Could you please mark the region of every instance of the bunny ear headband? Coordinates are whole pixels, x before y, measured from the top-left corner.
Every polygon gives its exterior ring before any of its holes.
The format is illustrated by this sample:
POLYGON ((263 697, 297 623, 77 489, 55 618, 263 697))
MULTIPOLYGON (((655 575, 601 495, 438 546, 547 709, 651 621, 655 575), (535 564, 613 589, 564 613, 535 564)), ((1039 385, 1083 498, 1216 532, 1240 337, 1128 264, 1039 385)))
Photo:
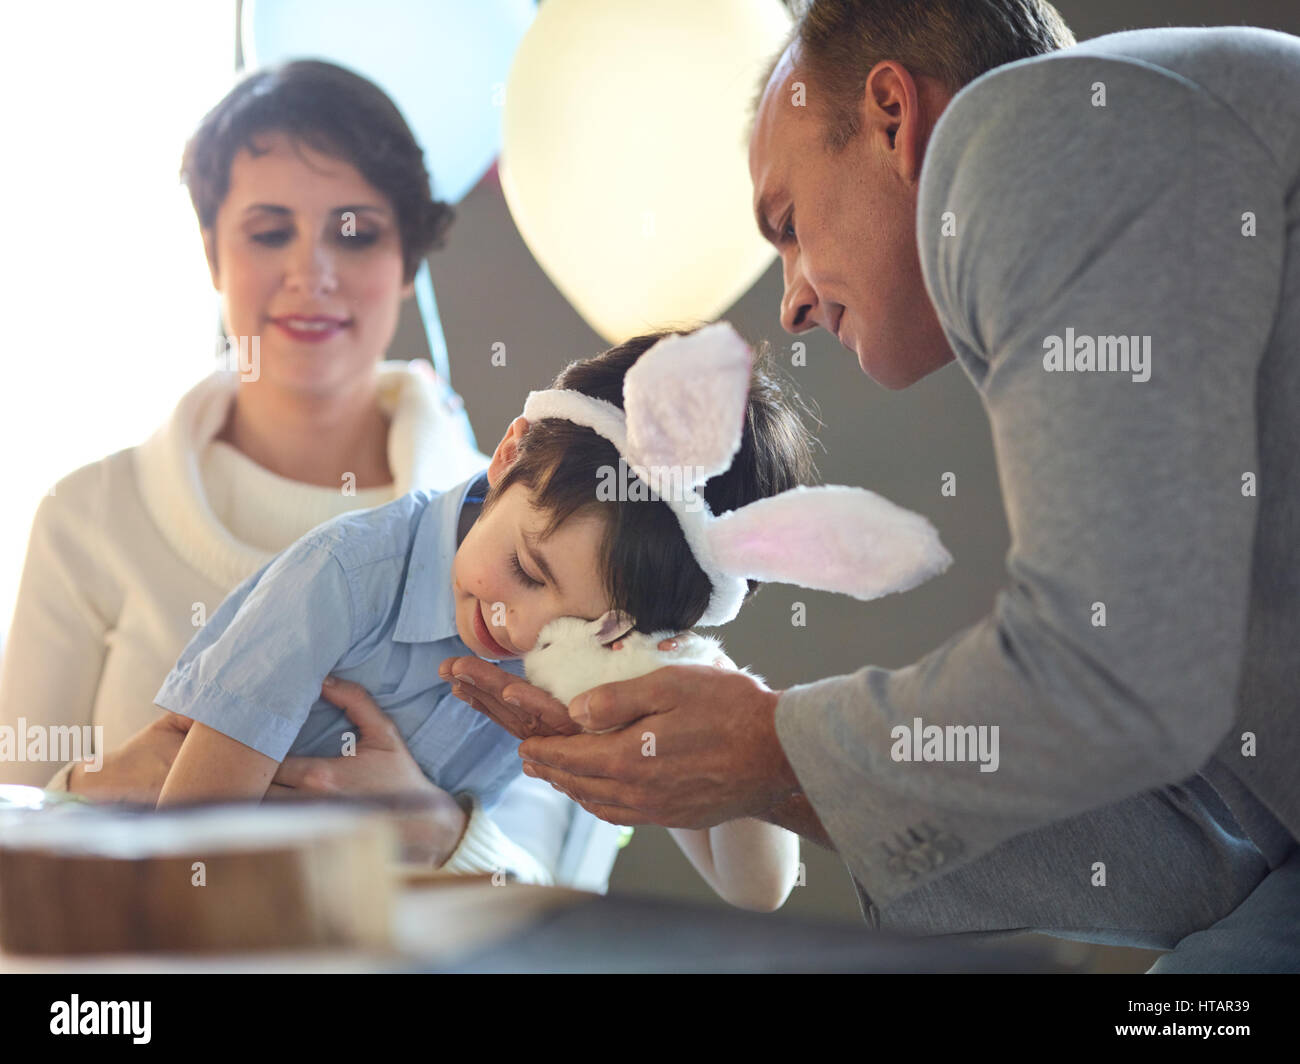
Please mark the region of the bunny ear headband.
POLYGON ((714 517, 701 493, 706 480, 728 469, 742 441, 753 354, 728 322, 717 322, 686 336, 671 335, 660 340, 634 363, 624 377, 624 409, 574 390, 556 389, 530 392, 521 415, 529 421, 558 417, 589 428, 612 443, 636 477, 675 512, 689 546, 712 585, 712 596, 699 625, 722 625, 737 616, 750 578, 844 593, 864 601, 913 588, 945 570, 952 560, 929 521, 867 490, 842 486, 798 487, 714 517))

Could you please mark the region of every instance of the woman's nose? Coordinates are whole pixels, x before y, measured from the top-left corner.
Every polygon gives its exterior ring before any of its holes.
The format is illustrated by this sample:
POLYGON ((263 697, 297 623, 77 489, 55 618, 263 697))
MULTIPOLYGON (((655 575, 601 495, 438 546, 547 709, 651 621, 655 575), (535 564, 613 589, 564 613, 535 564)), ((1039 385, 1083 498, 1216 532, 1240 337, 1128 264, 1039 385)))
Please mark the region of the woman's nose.
POLYGON ((289 263, 285 280, 286 286, 312 296, 332 293, 338 287, 334 253, 320 241, 303 241, 289 263))

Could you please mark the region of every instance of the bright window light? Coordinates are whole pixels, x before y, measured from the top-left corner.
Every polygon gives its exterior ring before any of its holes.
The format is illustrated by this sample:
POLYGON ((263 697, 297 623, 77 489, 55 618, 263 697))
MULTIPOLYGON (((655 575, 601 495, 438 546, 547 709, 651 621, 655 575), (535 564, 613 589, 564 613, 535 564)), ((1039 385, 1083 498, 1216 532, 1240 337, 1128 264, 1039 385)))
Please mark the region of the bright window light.
POLYGON ((4 368, 0 384, 0 447, 6 458, 0 520, 0 633, 9 626, 33 511, 55 481, 73 469, 145 439, 162 422, 180 395, 216 367, 217 304, 204 261, 195 216, 177 177, 183 145, 200 118, 233 84, 235 13, 233 0, 134 0, 130 4, 29 2, 5 6, 5 61, 0 67, 4 153, 0 166, 0 202, 3 206, 4 368))

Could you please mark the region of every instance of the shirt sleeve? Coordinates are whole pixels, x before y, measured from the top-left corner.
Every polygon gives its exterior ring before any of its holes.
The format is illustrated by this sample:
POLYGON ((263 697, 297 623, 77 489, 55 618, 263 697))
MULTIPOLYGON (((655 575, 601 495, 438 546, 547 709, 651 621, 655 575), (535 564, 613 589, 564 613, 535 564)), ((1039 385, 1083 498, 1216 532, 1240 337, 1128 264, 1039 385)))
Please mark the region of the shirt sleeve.
POLYGON ((881 907, 1026 831, 1190 776, 1208 760, 1233 723, 1247 621, 1257 500, 1243 489, 1243 477, 1256 469, 1255 375, 1277 312, 1285 239, 1285 183, 1272 156, 1234 114, 1194 84, 1146 64, 1089 57, 1058 57, 1009 66, 978 81, 952 102, 933 135, 918 198, 918 237, 925 279, 941 321, 989 416, 1012 540, 1004 585, 989 616, 906 669, 869 668, 785 691, 777 705, 777 732, 801 784, 854 877, 863 906, 881 907), (1075 337, 1125 337, 1150 353, 1146 372, 1049 371, 1046 354, 1070 329, 1075 337), (995 762, 903 760, 898 738, 918 724, 998 737, 995 762))
POLYGON ((329 549, 300 540, 233 590, 184 651, 155 698, 157 705, 200 722, 278 761, 283 761, 319 695, 322 681, 353 644, 354 611, 348 576, 329 549))

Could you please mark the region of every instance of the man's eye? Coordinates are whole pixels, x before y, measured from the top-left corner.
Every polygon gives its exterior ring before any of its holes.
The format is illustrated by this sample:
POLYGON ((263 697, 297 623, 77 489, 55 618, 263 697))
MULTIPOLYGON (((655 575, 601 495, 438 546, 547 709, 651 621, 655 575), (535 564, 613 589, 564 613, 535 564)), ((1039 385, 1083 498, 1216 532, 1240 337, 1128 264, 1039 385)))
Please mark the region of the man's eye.
POLYGON ((517 577, 527 586, 536 588, 545 587, 544 583, 536 580, 522 569, 517 551, 511 555, 512 566, 517 577))
POLYGON ((783 240, 797 240, 795 231, 793 214, 787 220, 782 229, 781 236, 783 240))
POLYGON ((267 231, 252 234, 251 239, 257 243, 272 247, 280 247, 287 243, 292 235, 291 231, 286 229, 267 231))

